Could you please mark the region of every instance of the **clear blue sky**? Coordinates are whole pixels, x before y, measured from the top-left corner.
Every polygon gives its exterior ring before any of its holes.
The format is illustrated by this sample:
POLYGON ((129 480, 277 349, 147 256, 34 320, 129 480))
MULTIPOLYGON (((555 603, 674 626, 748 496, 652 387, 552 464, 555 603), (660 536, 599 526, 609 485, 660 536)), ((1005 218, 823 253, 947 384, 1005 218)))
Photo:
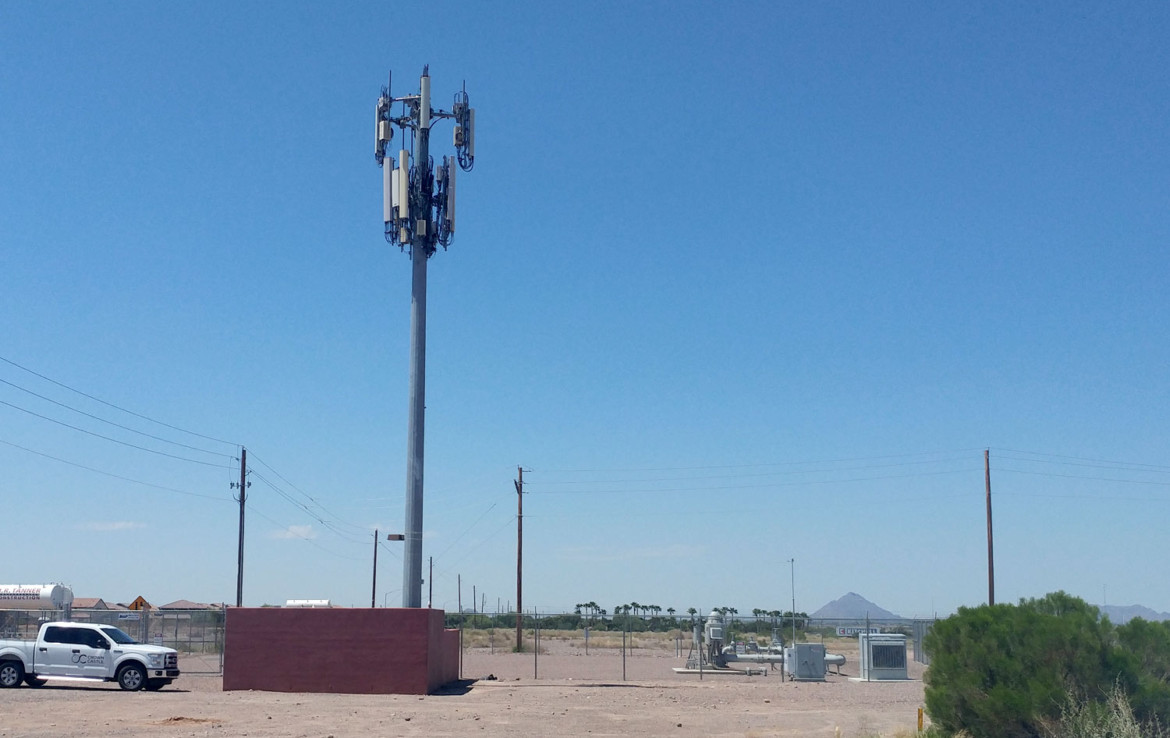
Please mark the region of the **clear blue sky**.
MULTIPOLYGON (((1170 609, 1163 567, 1170 506, 1170 288, 1170 7, 1165 3, 281 3, 7 3, 0 5, 0 477, 5 543, 0 583, 68 582, 78 596, 235 601, 237 514, 231 488, 241 444, 252 460, 244 603, 316 597, 359 606, 370 603, 373 532, 403 528, 410 262, 381 237, 381 178, 373 158, 373 106, 392 69, 394 94, 412 93, 428 63, 438 108, 465 82, 478 120, 476 170, 460 177, 457 239, 430 263, 425 555, 435 557, 435 605, 455 609, 457 575, 494 605, 514 602, 516 465, 525 466, 525 606, 553 611, 582 603, 788 609, 793 570, 798 610, 811 611, 850 590, 908 617, 986 600, 983 449, 991 448, 999 601, 1063 589, 1092 601, 1170 609)), ((377 601, 400 602, 401 550, 383 544, 377 601)), ((438 123, 434 155, 451 154, 449 123, 438 123)))

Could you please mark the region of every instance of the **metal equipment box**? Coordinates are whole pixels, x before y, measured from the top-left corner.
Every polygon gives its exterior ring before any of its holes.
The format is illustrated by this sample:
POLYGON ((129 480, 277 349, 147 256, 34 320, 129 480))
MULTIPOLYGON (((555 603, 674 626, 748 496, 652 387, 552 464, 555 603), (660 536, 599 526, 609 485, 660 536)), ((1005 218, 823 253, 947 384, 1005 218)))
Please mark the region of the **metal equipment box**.
POLYGON ((893 680, 908 680, 906 650, 907 637, 901 634, 861 633, 858 635, 860 650, 860 679, 868 681, 893 680))
POLYGON ((823 644, 805 643, 799 643, 785 648, 785 669, 790 678, 794 681, 825 681, 826 672, 825 661, 825 648, 823 644))

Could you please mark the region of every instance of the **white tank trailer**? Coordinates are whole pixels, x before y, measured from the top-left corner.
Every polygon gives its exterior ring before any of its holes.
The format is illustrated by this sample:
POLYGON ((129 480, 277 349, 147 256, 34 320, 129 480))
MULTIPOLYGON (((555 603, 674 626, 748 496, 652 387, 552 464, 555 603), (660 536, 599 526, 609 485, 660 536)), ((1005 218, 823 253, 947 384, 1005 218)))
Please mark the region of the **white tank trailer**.
POLYGON ((772 642, 761 651, 738 653, 733 645, 724 645, 724 617, 717 612, 712 612, 703 624, 696 620, 693 627, 691 653, 685 668, 675 668, 676 673, 690 673, 708 669, 712 673, 743 673, 730 667, 728 663, 766 664, 770 667, 781 666, 793 681, 824 681, 828 664, 836 666, 838 671, 845 662, 845 655, 826 653, 823 644, 794 644, 786 648, 778 634, 773 631, 772 642))
POLYGON ((72 591, 69 587, 61 584, 37 584, 27 585, 17 584, 15 585, 0 585, 0 609, 21 610, 20 609, 65 611, 67 619, 74 597, 72 591))
POLYGON ((287 599, 284 608, 331 608, 332 606, 330 599, 287 599))

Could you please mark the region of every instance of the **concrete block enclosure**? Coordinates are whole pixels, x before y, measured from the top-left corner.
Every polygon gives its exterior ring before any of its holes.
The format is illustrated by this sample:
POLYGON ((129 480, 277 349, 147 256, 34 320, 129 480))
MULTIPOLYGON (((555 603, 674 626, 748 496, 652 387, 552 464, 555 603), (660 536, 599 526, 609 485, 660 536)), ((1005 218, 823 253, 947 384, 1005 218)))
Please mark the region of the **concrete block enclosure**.
POLYGON ((459 631, 444 629, 444 612, 432 609, 300 608, 229 608, 226 618, 223 682, 223 690, 368 694, 427 694, 459 678, 459 631))

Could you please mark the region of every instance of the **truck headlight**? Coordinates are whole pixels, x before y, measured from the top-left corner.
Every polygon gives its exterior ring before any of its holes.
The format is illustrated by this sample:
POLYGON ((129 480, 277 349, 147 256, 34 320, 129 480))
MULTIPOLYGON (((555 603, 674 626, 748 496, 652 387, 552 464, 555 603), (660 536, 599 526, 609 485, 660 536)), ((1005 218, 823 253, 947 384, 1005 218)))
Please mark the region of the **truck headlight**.
POLYGON ((162 654, 150 654, 148 658, 149 662, 151 668, 161 668, 163 665, 163 660, 164 658, 162 654))

